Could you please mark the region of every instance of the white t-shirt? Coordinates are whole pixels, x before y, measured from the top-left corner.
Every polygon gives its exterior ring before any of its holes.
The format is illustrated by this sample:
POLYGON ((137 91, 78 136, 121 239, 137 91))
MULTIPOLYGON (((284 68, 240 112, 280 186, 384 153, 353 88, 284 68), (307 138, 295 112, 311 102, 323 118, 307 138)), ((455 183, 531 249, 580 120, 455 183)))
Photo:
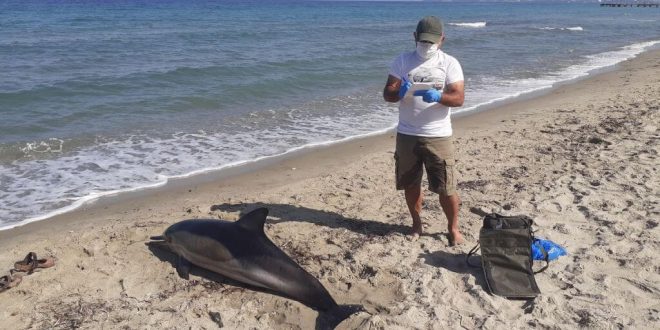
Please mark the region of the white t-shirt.
MULTIPOLYGON (((434 56, 427 60, 421 59, 415 51, 403 53, 396 58, 391 66, 389 74, 400 79, 404 78, 411 82, 432 82, 444 89, 447 85, 464 80, 462 69, 459 62, 453 57, 439 50, 434 56)), ((399 122, 397 128, 397 132, 408 135, 430 137, 447 137, 452 135, 451 118, 451 108, 438 103, 425 103, 421 96, 404 97, 399 104, 399 122)))

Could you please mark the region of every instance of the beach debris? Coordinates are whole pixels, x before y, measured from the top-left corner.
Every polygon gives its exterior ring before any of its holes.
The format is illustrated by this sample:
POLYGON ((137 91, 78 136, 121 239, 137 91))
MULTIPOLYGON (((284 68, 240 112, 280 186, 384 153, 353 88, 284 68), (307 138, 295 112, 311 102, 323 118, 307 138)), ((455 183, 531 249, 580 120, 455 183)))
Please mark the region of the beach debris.
POLYGON ((590 137, 588 140, 588 142, 594 144, 598 144, 611 145, 612 143, 603 139, 599 137, 590 137))
POLYGON ((209 311, 209 316, 213 322, 217 324, 219 328, 223 328, 224 326, 223 322, 222 321, 221 314, 218 312, 209 311))

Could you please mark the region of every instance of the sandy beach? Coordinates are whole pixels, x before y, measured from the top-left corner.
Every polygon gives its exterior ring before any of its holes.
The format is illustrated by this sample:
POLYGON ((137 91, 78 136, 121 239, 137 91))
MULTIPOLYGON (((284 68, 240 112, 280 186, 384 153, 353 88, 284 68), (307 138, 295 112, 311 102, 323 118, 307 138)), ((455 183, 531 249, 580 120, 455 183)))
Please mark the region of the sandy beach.
POLYGON ((609 329, 613 328, 660 329, 660 183, 658 154, 660 150, 660 51, 655 50, 618 65, 615 70, 559 87, 548 93, 454 120, 457 154, 458 188, 462 201, 459 224, 467 242, 461 246, 448 247, 445 218, 435 195, 427 191, 423 212, 426 232, 416 242, 408 239, 411 222, 402 193, 394 189, 393 157, 394 135, 390 133, 345 143, 272 162, 249 171, 236 170, 187 179, 156 189, 104 199, 57 217, 0 232, 0 271, 6 272, 30 251, 57 258, 56 265, 25 276, 19 285, 0 294, 0 329, 144 329, 148 328, 171 329, 308 329, 316 327, 318 312, 296 301, 238 286, 231 281, 213 280, 196 271, 188 281, 178 276, 171 262, 144 244, 170 225, 183 219, 200 218, 235 220, 244 212, 263 206, 271 210, 265 230, 270 239, 322 283, 340 304, 360 304, 366 309, 339 323, 337 329, 579 328, 609 329), (552 262, 546 271, 535 276, 543 295, 531 302, 509 300, 489 294, 481 271, 465 265, 465 255, 477 241, 481 220, 477 211, 530 215, 535 221, 538 235, 563 245, 570 254, 552 262))

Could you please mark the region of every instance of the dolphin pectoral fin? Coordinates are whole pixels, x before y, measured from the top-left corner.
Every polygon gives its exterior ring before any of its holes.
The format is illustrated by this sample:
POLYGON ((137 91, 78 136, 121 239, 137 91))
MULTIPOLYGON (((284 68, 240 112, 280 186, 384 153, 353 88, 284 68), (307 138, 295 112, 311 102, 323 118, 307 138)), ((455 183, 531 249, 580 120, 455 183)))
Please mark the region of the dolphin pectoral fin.
POLYGON ((176 268, 178 275, 182 278, 187 280, 189 279, 189 275, 192 265, 188 260, 181 256, 179 256, 176 266, 176 268))

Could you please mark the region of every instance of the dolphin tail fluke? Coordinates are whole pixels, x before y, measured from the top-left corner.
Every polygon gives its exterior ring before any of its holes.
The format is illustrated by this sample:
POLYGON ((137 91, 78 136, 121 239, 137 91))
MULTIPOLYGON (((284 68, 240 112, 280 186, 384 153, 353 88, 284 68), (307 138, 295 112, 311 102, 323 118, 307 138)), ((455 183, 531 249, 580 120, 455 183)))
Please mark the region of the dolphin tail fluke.
POLYGON ((319 315, 316 322, 315 330, 320 330, 335 329, 339 324, 352 315, 359 312, 366 311, 362 305, 336 305, 335 307, 326 311, 319 312, 319 315))

